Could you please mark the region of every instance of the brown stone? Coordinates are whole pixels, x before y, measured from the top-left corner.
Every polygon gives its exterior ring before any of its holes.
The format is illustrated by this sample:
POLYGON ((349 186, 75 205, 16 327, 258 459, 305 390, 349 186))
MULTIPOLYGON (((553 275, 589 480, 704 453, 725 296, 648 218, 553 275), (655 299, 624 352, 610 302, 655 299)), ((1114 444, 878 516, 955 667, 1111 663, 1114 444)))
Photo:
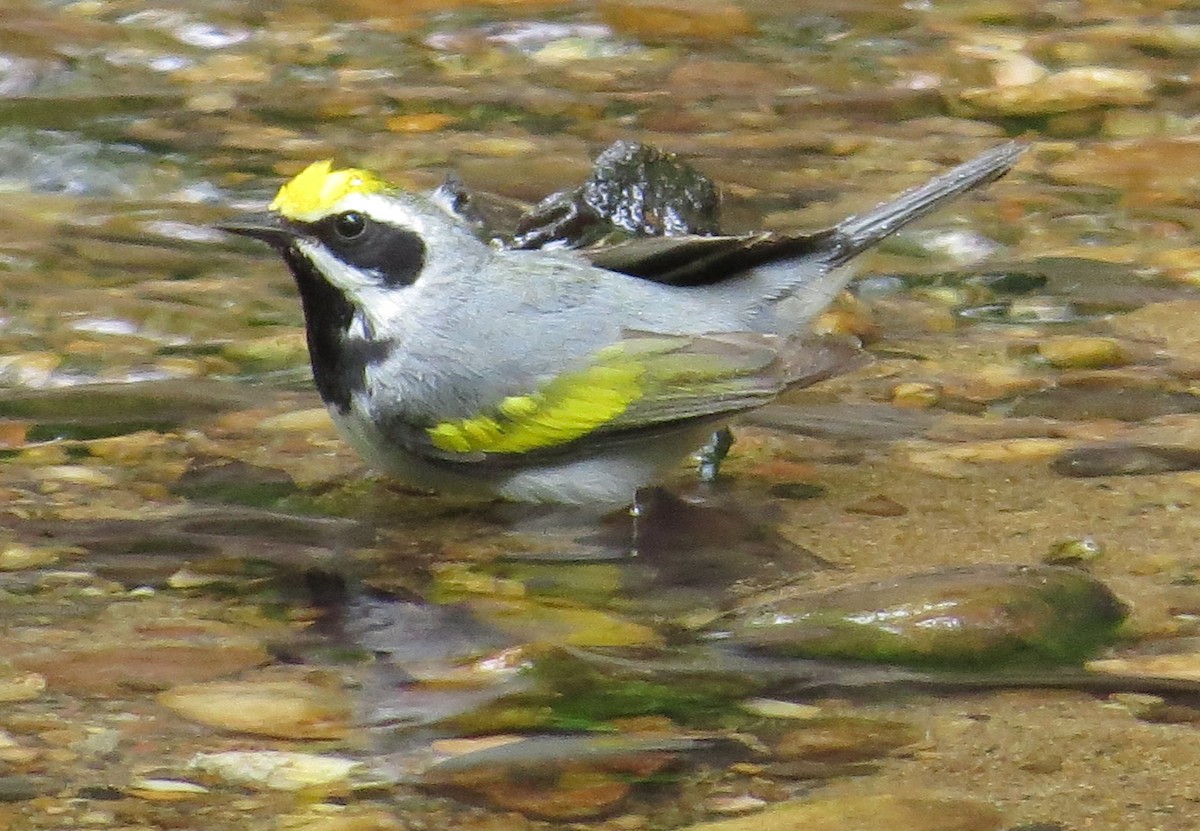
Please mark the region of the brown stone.
POLYGON ((649 42, 660 42, 680 39, 725 42, 751 34, 755 28, 748 14, 737 5, 713 0, 606 0, 600 4, 601 14, 606 23, 619 33, 649 42))
POLYGON ((125 691, 159 690, 179 684, 214 679, 269 662, 269 655, 261 646, 244 644, 200 646, 172 644, 144 646, 137 645, 104 647, 92 650, 72 650, 48 655, 15 659, 14 663, 22 669, 39 673, 45 677, 50 689, 83 694, 113 695, 125 691))

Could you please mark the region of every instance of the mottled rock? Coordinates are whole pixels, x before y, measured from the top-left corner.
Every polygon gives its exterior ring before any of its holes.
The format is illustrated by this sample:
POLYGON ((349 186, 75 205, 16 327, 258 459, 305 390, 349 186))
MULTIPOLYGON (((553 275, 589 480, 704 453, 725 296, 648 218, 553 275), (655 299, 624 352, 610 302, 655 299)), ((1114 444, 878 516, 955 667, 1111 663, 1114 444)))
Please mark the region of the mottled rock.
POLYGON ((846 588, 816 595, 773 596, 748 602, 711 628, 726 643, 783 655, 867 660, 927 666, 976 667, 1029 663, 1071 663, 1081 660, 1111 639, 1116 627, 1125 618, 1126 608, 1103 583, 1081 571, 1060 566, 1015 567, 980 567, 944 570, 893 581, 846 588))

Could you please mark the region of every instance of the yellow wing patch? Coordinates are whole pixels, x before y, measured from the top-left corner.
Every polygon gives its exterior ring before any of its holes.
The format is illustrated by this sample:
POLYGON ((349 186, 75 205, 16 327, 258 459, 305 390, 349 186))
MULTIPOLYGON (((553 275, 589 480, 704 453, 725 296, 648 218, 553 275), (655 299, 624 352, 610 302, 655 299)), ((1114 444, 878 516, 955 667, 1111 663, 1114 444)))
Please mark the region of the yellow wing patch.
POLYGON ((629 429, 747 409, 767 402, 781 390, 775 349, 769 348, 762 336, 699 337, 637 334, 597 351, 588 367, 558 376, 535 394, 505 397, 491 412, 463 419, 441 422, 427 429, 429 440, 441 451, 458 454, 516 454, 556 447, 606 429, 629 429))
POLYGON ((559 376, 534 395, 507 397, 499 404, 495 414, 439 423, 427 431, 432 443, 440 450, 461 453, 519 453, 557 446, 585 436, 620 416, 641 394, 644 369, 638 362, 629 360, 616 348, 599 353, 597 363, 581 371, 559 376))
POLYGON ((281 187, 269 208, 289 219, 302 222, 313 221, 329 214, 336 203, 351 193, 376 193, 388 190, 390 186, 374 174, 361 169, 353 168, 334 170, 332 160, 322 160, 311 164, 281 187))

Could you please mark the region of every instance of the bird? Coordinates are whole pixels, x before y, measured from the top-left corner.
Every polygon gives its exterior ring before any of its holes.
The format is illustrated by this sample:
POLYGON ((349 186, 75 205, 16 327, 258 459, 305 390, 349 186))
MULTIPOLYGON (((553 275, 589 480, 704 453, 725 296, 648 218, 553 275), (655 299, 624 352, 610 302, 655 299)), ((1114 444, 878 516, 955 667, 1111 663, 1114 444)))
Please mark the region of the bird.
POLYGON ((783 393, 831 374, 830 359, 809 337, 810 322, 842 291, 854 274, 849 261, 903 227, 959 196, 1005 175, 1026 149, 1020 141, 1003 143, 867 211, 816 232, 641 238, 581 250, 508 250, 488 243, 444 202, 404 190, 365 169, 315 161, 281 186, 266 210, 236 216, 218 225, 224 231, 265 242, 281 255, 298 288, 315 386, 342 434, 370 466, 421 490, 511 501, 617 507, 630 504, 639 488, 658 483, 716 430, 783 393))

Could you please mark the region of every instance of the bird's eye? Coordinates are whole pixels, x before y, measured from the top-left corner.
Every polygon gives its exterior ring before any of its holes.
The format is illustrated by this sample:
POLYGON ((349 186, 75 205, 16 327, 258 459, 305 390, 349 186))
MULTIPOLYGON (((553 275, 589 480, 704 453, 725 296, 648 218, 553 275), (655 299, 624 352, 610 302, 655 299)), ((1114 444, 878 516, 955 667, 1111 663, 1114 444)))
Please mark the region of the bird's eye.
POLYGON ((366 218, 360 213, 351 211, 339 215, 334 219, 333 227, 336 234, 343 240, 351 240, 357 238, 366 230, 366 218))

